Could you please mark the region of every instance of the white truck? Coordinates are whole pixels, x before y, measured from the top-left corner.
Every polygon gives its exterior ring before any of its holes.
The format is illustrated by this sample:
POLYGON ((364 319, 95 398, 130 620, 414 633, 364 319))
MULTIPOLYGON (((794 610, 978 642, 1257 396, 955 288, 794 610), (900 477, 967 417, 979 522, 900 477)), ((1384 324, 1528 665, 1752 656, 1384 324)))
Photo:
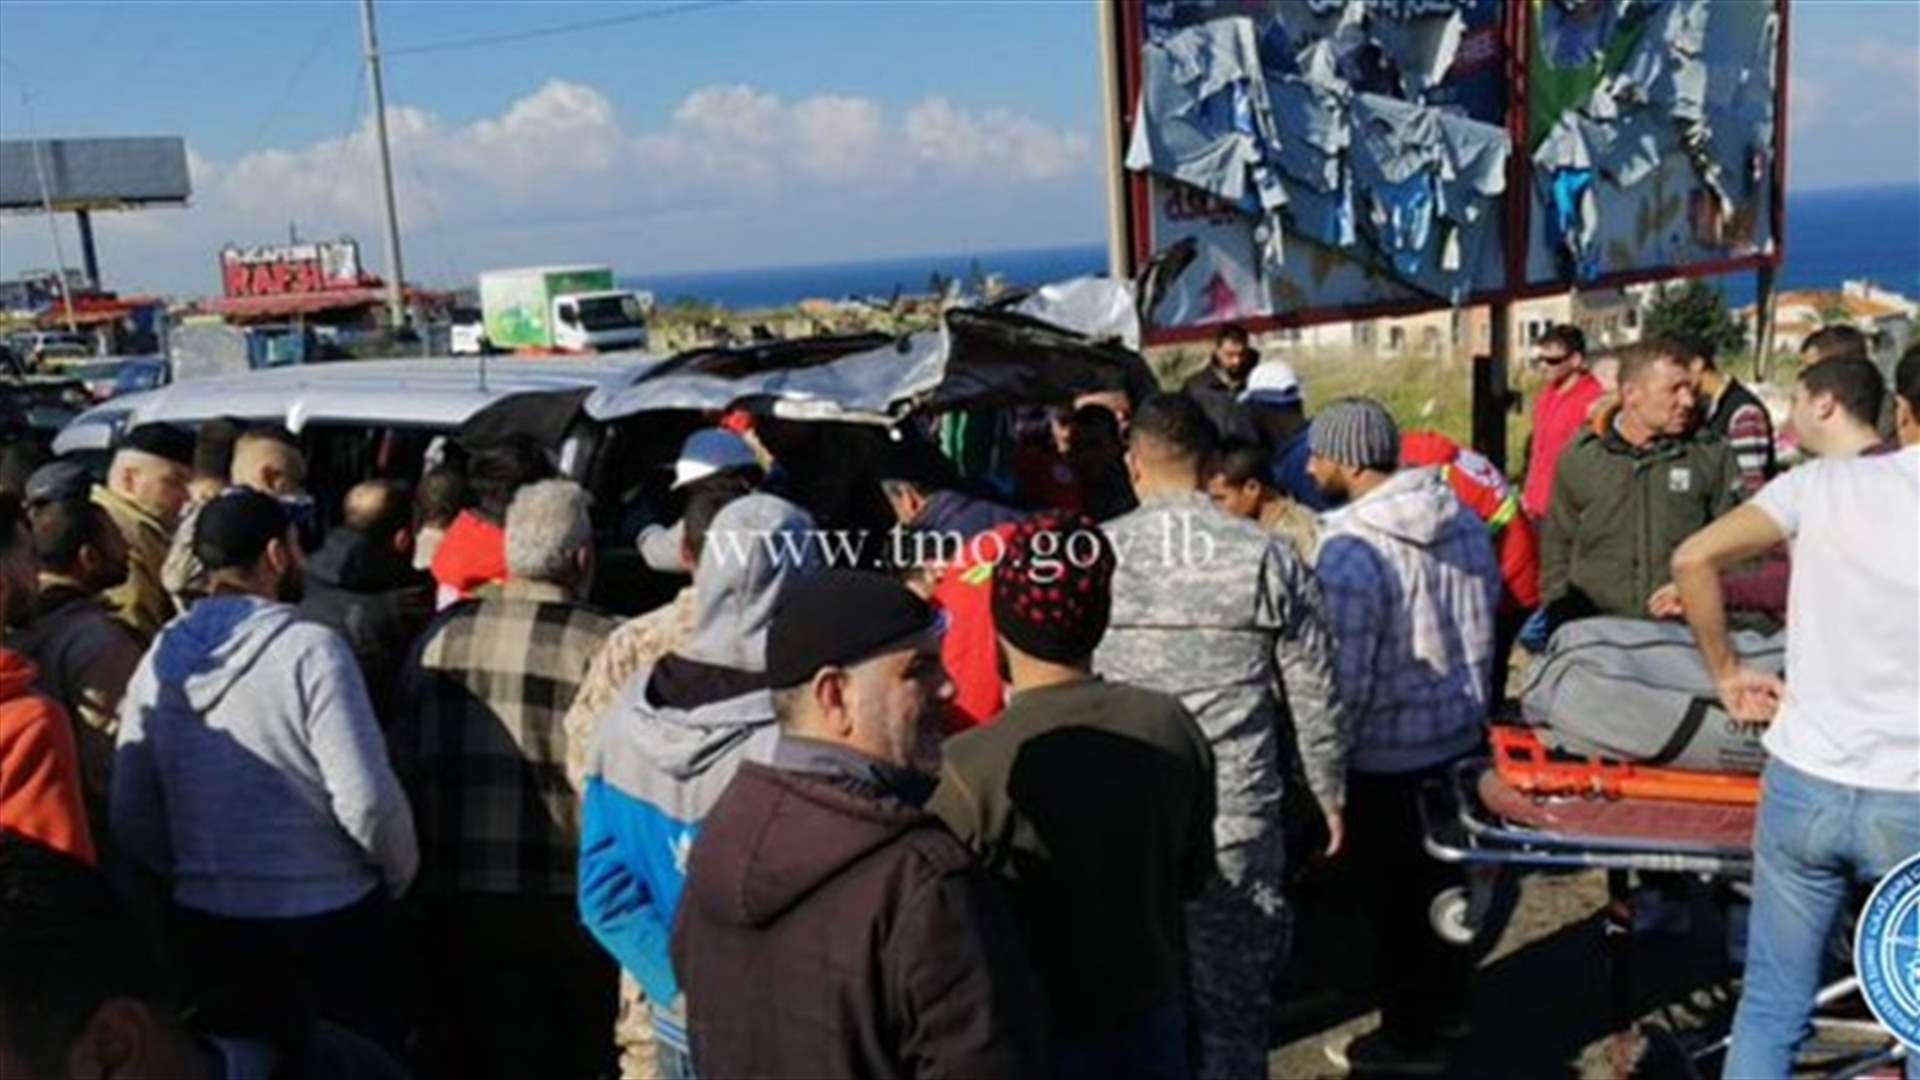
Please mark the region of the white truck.
POLYGON ((613 271, 605 266, 558 266, 485 271, 479 277, 479 290, 484 338, 473 343, 474 351, 549 351, 574 353, 647 348, 647 306, 641 296, 615 287, 613 271))

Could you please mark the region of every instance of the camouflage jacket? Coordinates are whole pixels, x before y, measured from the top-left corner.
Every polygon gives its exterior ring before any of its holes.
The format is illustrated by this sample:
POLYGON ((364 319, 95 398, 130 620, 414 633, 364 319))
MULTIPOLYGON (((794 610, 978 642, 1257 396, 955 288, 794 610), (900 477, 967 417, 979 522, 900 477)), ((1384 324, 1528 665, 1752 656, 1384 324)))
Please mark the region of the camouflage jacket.
MULTIPOLYGON (((1219 817, 1215 833, 1224 877, 1236 885, 1246 876, 1232 852, 1252 846, 1276 846, 1284 772, 1279 734, 1292 726, 1308 784, 1322 804, 1340 805, 1344 798, 1347 735, 1334 692, 1330 642, 1313 573, 1289 544, 1253 523, 1225 515, 1202 492, 1148 498, 1139 509, 1105 525, 1118 557, 1110 628, 1095 656, 1095 667, 1105 677, 1177 695, 1199 722, 1215 751, 1219 817)), ((1279 862, 1242 850, 1258 877, 1277 875, 1279 862)))
POLYGON ((690 586, 681 590, 670 604, 624 622, 613 631, 593 659, 582 684, 562 722, 567 748, 566 773, 577 795, 583 791, 594 733, 602 716, 612 707, 628 680, 637 672, 651 667, 690 639, 696 623, 695 590, 690 586))

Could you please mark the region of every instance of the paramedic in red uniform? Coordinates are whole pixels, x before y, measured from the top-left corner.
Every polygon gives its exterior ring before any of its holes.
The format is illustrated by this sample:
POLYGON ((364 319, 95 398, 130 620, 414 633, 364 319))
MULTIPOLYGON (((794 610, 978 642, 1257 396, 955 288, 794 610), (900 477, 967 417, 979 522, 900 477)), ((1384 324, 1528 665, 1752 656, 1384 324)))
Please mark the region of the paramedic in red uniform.
POLYGON ((1436 431, 1407 432, 1402 438, 1402 465, 1407 468, 1437 466, 1456 496, 1486 524, 1499 559, 1503 587, 1497 615, 1491 703, 1498 708, 1505 695, 1510 653, 1523 623, 1540 604, 1538 531, 1522 510, 1519 499, 1497 467, 1484 456, 1463 447, 1436 431))

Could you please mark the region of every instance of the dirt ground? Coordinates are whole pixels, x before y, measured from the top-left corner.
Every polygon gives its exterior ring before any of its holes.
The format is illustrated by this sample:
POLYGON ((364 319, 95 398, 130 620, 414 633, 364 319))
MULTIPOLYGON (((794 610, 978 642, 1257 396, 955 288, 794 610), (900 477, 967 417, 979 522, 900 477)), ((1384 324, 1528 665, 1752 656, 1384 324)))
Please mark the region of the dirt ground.
MULTIPOLYGON (((1602 871, 1534 874, 1521 879, 1519 904, 1475 976, 1472 1034, 1454 1050, 1452 1075, 1477 1077, 1608 1077, 1628 1071, 1648 1076, 1682 1076, 1669 1045, 1615 1047, 1603 926, 1606 886, 1602 871), (1615 1052, 1626 1053, 1624 1071, 1612 1061, 1615 1052)), ((1333 1036, 1374 1029, 1379 1016, 1364 990, 1373 960, 1366 931, 1354 923, 1334 881, 1301 897, 1287 1001, 1280 1002, 1278 1044, 1270 1058, 1270 1076, 1277 1078, 1339 1076, 1323 1054, 1322 1045, 1333 1036)), ((1693 900, 1694 933, 1682 939, 1642 939, 1635 944, 1633 1010, 1642 1022, 1677 1032, 1689 1042, 1710 1042, 1724 1032, 1737 996, 1737 983, 1725 957, 1725 927, 1711 888, 1701 887, 1693 900)), ((1417 970, 1397 975, 1419 979, 1417 970)))

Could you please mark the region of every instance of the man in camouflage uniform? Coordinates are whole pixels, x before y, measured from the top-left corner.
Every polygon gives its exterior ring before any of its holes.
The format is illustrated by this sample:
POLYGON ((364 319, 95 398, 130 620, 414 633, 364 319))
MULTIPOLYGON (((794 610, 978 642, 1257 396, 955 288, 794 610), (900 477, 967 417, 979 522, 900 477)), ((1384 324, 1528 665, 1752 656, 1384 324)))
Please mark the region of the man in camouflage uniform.
POLYGON ((1193 999, 1201 1048, 1198 1076, 1266 1077, 1272 973, 1284 955, 1291 924, 1281 893, 1284 848, 1281 824, 1282 776, 1295 747, 1285 745, 1284 733, 1295 731, 1300 765, 1329 822, 1332 851, 1340 842, 1346 751, 1344 726, 1333 692, 1330 646, 1312 573, 1286 541, 1216 508, 1200 485, 1218 436, 1198 405, 1184 396, 1166 395, 1146 402, 1134 419, 1128 461, 1140 508, 1105 525, 1117 555, 1111 627, 1095 656, 1096 671, 1109 678, 1175 694, 1196 717, 1215 754, 1218 813, 1215 834, 1219 874, 1186 913, 1193 999))

